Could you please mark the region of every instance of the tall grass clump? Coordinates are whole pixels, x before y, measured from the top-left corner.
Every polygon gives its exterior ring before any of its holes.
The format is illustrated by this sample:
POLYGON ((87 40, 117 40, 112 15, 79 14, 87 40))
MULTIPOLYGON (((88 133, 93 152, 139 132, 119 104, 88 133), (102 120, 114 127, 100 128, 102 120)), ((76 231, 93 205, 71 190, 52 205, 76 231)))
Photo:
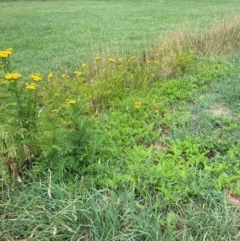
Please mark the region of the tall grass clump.
POLYGON ((181 28, 172 32, 168 33, 159 46, 152 54, 155 58, 160 59, 162 63, 162 73, 164 77, 170 76, 170 77, 186 71, 187 70, 191 70, 197 66, 194 63, 194 56, 198 55, 209 56, 225 56, 230 53, 239 48, 240 44, 240 19, 238 15, 229 19, 226 19, 217 23, 213 25, 211 29, 193 29, 192 27, 188 28, 181 28))
POLYGON ((170 206, 157 195, 146 194, 145 197, 137 197, 133 191, 127 189, 114 191, 105 189, 101 190, 81 188, 76 188, 74 193, 63 184, 57 184, 53 181, 50 185, 45 181, 41 183, 17 184, 18 189, 22 190, 20 194, 17 190, 10 190, 2 197, 2 201, 6 204, 1 213, 0 236, 3 240, 17 240, 21 239, 38 240, 73 240, 106 241, 133 240, 140 241, 145 240, 152 241, 177 240, 210 240, 214 238, 219 241, 228 240, 238 240, 239 236, 235 230, 238 220, 233 208, 229 207, 220 192, 213 190, 207 190, 206 195, 193 199, 185 200, 185 203, 170 206))
POLYGON ((176 31, 173 35, 173 39, 175 39, 175 43, 179 46, 183 46, 193 51, 206 55, 223 55, 228 54, 233 51, 239 48, 240 32, 239 33, 240 27, 240 20, 239 16, 237 16, 226 19, 214 24, 211 29, 204 30, 200 30, 188 29, 181 31, 176 31))

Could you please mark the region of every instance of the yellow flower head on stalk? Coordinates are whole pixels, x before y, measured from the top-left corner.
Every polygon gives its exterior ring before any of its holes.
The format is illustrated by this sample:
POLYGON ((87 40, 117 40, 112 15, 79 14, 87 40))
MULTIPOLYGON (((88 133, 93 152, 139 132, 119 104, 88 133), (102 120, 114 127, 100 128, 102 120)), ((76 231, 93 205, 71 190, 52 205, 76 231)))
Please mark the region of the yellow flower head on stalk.
POLYGON ((77 103, 77 101, 75 100, 66 99, 66 102, 69 104, 73 105, 77 103))
POLYGON ((128 60, 130 62, 134 60, 135 56, 131 56, 128 60))
POLYGON ((26 84, 26 89, 29 90, 35 90, 36 88, 36 84, 34 83, 29 83, 31 84, 26 84))
POLYGON ((16 80, 22 77, 22 75, 18 73, 9 73, 5 75, 5 79, 10 80, 16 80))
POLYGON ((118 63, 121 64, 124 62, 124 58, 118 58, 118 63))
POLYGON ((86 63, 82 63, 82 67, 84 68, 88 66, 87 65, 86 63))
POLYGON ((51 71, 48 75, 48 79, 49 79, 53 78, 53 73, 51 71))
POLYGON ((7 58, 8 56, 7 52, 5 51, 0 51, 0 58, 7 58))
POLYGON ((114 58, 110 58, 109 57, 108 62, 113 63, 115 62, 114 58))
POLYGON ((75 71, 73 72, 77 75, 75 76, 79 76, 83 73, 79 71, 75 71))
POLYGON ((5 58, 9 57, 8 53, 5 51, 0 51, 0 58, 5 58))
POLYGON ((31 74, 29 75, 31 79, 37 82, 42 80, 42 78, 40 74, 31 74))
POLYGON ((103 59, 102 58, 101 56, 100 56, 95 56, 94 59, 98 61, 103 59))
POLYGON ((4 51, 0 51, 0 58, 7 58, 13 53, 13 49, 11 48, 9 48, 4 51))
POLYGON ((136 109, 140 109, 142 105, 141 106, 141 102, 135 102, 135 104, 134 105, 136 109))
POLYGON ((63 75, 62 73, 62 78, 65 78, 66 76, 65 72, 63 75))
POLYGON ((9 48, 4 51, 7 52, 9 56, 13 53, 13 49, 11 48, 9 48))
POLYGON ((1 81, 0 84, 2 85, 6 85, 7 83, 7 81, 1 81))

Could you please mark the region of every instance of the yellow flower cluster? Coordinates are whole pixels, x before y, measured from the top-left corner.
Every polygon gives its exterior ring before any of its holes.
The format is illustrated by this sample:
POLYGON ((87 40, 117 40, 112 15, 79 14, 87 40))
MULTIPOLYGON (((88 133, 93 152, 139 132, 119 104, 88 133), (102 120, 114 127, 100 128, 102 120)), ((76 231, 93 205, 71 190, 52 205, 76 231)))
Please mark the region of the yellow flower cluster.
POLYGON ((11 48, 9 48, 3 51, 0 51, 0 58, 7 58, 13 53, 13 49, 11 48))
POLYGON ((22 75, 18 73, 9 73, 5 75, 5 79, 8 80, 16 80, 22 77, 22 75))
POLYGON ((66 99, 66 102, 69 104, 73 105, 77 103, 77 101, 75 100, 66 99))
POLYGON ((135 58, 135 56, 131 56, 128 60, 130 62, 134 60, 135 58))
POLYGON ((114 61, 114 58, 110 58, 109 57, 108 62, 113 63, 114 63, 115 59, 114 61))
POLYGON ((134 105, 136 109, 140 109, 141 107, 141 102, 135 102, 135 105, 134 105))
POLYGON ((94 58, 94 59, 99 61, 100 60, 103 58, 101 56, 97 56, 95 57, 94 58))
POLYGON ((124 62, 124 58, 119 58, 118 61, 119 64, 122 64, 124 62))
POLYGON ((82 67, 84 68, 88 66, 87 65, 86 63, 82 63, 82 67))
POLYGON ((0 84, 2 85, 6 85, 7 83, 7 81, 1 81, 0 84))
POLYGON ((36 84, 34 83, 29 83, 31 84, 26 84, 26 89, 29 90, 35 90, 36 88, 36 84))
POLYGON ((75 76, 79 76, 83 73, 79 71, 75 71, 73 72, 77 75, 75 76))
POLYGON ((51 71, 48 75, 48 79, 49 79, 53 78, 53 73, 51 71))
POLYGON ((29 75, 31 79, 37 82, 42 80, 42 79, 41 75, 36 73, 37 74, 31 74, 29 75))

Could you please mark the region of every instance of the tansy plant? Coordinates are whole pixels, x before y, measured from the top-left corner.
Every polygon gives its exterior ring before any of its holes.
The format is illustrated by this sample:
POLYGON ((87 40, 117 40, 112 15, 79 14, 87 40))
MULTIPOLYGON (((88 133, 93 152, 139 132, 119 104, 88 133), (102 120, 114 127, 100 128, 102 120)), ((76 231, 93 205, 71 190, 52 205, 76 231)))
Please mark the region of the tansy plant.
MULTIPOLYGON (((33 73, 28 76, 24 76, 17 72, 12 72, 4 65, 0 79, 0 125, 2 133, 2 152, 0 156, 0 164, 6 168, 0 168, 0 176, 5 174, 12 180, 18 175, 28 168, 32 167, 34 162, 38 161, 37 165, 39 170, 43 171, 49 168, 55 172, 58 178, 62 178, 66 170, 73 174, 79 173, 79 169, 87 163, 88 158, 85 152, 90 148, 88 143, 93 141, 92 136, 96 135, 89 131, 91 123, 88 118, 82 118, 83 110, 83 104, 74 92, 79 83, 77 82, 72 82, 73 86, 69 86, 70 92, 62 88, 61 80, 51 81, 55 76, 51 71, 45 78, 39 73, 33 73), (69 98, 63 98, 64 95, 69 98)), ((0 56, 4 59, 3 63, 7 62, 13 50, 9 49, 5 51, 0 51, 0 56)), ((81 76, 82 72, 74 71, 75 78, 81 76)), ((87 69, 86 65, 81 68, 87 69)), ((62 78, 66 77, 65 74, 62 78)))
POLYGON ((3 160, 0 164, 5 163, 5 172, 10 179, 13 179, 17 173, 21 172, 32 165, 32 160, 38 156, 40 151, 40 146, 39 137, 40 133, 39 121, 42 110, 43 107, 40 107, 41 98, 40 97, 41 84, 42 76, 38 73, 31 74, 27 77, 22 76, 19 72, 11 72, 9 68, 10 64, 9 59, 12 53, 12 49, 8 49, 4 51, 0 51, 0 55, 4 66, 0 79, 0 95, 1 99, 0 110, 0 123, 2 134, 2 152, 3 160))
MULTIPOLYGON (((2 71, 3 73, 5 70, 10 68, 10 63, 9 58, 12 54, 13 53, 13 49, 11 48, 9 48, 5 50, 0 50, 0 72, 1 70, 0 75, 2 71)), ((1 74, 0 76, 1 78, 1 74)))
POLYGON ((32 74, 27 78, 16 72, 10 72, 9 67, 9 58, 14 50, 8 49, 4 51, 0 51, 0 58, 4 64, 4 68, 2 68, 2 76, 0 80, 0 86, 1 90, 0 93, 2 101, 0 107, 0 124, 3 131, 2 135, 3 151, 4 158, 10 177, 13 178, 16 173, 24 166, 27 167, 27 163, 34 157, 37 155, 38 148, 37 133, 39 132, 38 127, 38 121, 40 113, 39 105, 40 100, 39 95, 40 82, 42 78, 40 74, 32 74))

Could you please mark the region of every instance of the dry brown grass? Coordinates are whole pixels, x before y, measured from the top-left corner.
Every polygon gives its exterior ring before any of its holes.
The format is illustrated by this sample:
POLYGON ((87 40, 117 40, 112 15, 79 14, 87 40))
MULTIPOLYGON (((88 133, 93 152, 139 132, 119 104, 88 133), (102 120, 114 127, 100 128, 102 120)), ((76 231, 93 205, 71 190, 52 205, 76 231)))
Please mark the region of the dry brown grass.
POLYGON ((188 28, 179 30, 174 32, 175 33, 170 33, 171 37, 169 37, 170 43, 170 47, 175 50, 182 51, 182 49, 199 53, 206 55, 224 55, 229 53, 235 49, 240 47, 240 16, 236 16, 229 19, 226 19, 219 23, 213 25, 211 29, 204 29, 204 30, 188 28))
POLYGON ((208 112, 213 115, 218 117, 220 116, 224 116, 228 117, 231 116, 231 110, 223 106, 212 106, 212 107, 208 112))
POLYGON ((166 34, 166 35, 152 55, 152 58, 159 59, 161 63, 163 76, 166 77, 172 76, 178 73, 179 69, 186 67, 188 61, 187 56, 182 56, 187 53, 190 54, 200 54, 210 56, 225 56, 240 47, 240 16, 236 16, 224 20, 218 24, 214 24, 211 29, 193 29, 192 27, 188 27, 182 28, 166 34))

